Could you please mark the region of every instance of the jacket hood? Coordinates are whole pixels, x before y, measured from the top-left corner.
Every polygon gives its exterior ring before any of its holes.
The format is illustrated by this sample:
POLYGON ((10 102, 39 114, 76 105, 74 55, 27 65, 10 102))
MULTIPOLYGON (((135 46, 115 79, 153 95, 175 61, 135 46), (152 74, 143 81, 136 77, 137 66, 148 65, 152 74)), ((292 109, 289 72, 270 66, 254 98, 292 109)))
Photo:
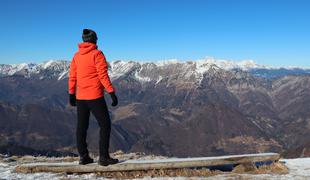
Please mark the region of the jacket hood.
POLYGON ((86 42, 82 42, 84 43, 80 43, 78 46, 79 50, 78 52, 82 55, 86 54, 95 49, 97 49, 97 45, 96 45, 92 43, 86 42))

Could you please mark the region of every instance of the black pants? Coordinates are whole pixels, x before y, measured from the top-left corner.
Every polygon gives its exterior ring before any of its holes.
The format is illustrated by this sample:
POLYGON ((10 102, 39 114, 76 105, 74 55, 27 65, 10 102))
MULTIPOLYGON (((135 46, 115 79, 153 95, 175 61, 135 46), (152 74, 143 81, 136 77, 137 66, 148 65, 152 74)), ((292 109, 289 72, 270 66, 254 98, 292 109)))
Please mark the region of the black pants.
POLYGON ((86 140, 89 123, 90 112, 94 115, 98 123, 100 128, 99 149, 100 157, 104 158, 108 158, 109 156, 109 146, 111 127, 111 123, 108 111, 108 108, 105 101, 104 97, 102 97, 97 99, 91 100, 77 100, 77 114, 78 120, 76 132, 77 148, 80 156, 84 156, 88 154, 87 144, 86 140))

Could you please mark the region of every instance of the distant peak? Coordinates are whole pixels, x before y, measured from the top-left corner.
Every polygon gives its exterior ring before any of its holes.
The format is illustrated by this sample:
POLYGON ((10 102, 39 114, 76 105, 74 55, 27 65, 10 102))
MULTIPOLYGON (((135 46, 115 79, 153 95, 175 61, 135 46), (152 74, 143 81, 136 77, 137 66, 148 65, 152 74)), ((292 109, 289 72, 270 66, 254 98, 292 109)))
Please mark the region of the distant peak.
POLYGON ((54 60, 50 60, 43 62, 42 65, 43 68, 46 69, 50 66, 56 61, 54 60))

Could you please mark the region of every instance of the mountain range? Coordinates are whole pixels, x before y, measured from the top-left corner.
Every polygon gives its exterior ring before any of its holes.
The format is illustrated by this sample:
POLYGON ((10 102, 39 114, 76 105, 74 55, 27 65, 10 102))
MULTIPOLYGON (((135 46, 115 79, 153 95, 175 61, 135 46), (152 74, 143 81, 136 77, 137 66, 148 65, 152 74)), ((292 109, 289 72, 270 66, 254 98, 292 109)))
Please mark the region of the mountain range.
MULTIPOLYGON (((109 74, 119 98, 119 106, 109 108, 112 121, 111 151, 120 149, 126 152, 135 151, 163 155, 183 157, 190 156, 202 156, 232 154, 239 154, 271 151, 280 152, 287 156, 293 157, 310 155, 310 113, 310 69, 302 68, 277 68, 260 65, 251 60, 239 62, 220 60, 208 58, 189 62, 174 60, 150 62, 128 61, 114 61, 109 63, 109 74)), ((38 151, 46 150, 75 152, 75 131, 76 115, 75 108, 68 106, 67 81, 70 61, 52 60, 40 64, 28 63, 14 65, 0 64, 0 152, 7 152, 10 145, 25 147, 38 151)), ((97 154, 98 144, 98 128, 92 116, 88 137, 90 150, 97 154)), ((107 102, 110 103, 110 97, 106 95, 107 102)))
MULTIPOLYGON (((217 60, 210 57, 205 58, 194 61, 180 61, 176 59, 165 60, 152 62, 140 61, 121 61, 121 60, 110 62, 110 76, 117 78, 122 75, 127 73, 137 66, 153 66, 160 67, 168 65, 179 64, 184 65, 193 63, 195 67, 194 71, 199 74, 204 73, 210 66, 214 66, 228 71, 233 70, 240 70, 248 72, 253 75, 259 77, 270 78, 274 78, 283 76, 288 75, 297 75, 310 74, 310 68, 298 67, 274 67, 262 65, 256 63, 252 60, 246 60, 238 62, 234 61, 224 60, 217 60)), ((40 75, 41 78, 57 78, 60 80, 68 77, 68 72, 70 64, 70 61, 60 60, 49 60, 39 64, 33 63, 9 64, 0 64, 0 76, 22 75, 25 77, 40 75)), ((150 78, 149 76, 144 78, 150 78)), ((139 78, 138 76, 135 78, 139 78)))

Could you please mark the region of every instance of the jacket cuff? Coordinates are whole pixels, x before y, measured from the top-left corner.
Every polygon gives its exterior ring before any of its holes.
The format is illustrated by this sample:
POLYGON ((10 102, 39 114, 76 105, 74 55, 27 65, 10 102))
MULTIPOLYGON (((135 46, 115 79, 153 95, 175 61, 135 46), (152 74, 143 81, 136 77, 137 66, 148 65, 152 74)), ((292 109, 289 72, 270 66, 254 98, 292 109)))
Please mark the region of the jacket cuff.
POLYGON ((115 92, 115 89, 113 88, 108 88, 110 89, 106 89, 106 90, 109 94, 115 92))
POLYGON ((73 90, 69 90, 69 94, 75 94, 75 91, 73 90))

